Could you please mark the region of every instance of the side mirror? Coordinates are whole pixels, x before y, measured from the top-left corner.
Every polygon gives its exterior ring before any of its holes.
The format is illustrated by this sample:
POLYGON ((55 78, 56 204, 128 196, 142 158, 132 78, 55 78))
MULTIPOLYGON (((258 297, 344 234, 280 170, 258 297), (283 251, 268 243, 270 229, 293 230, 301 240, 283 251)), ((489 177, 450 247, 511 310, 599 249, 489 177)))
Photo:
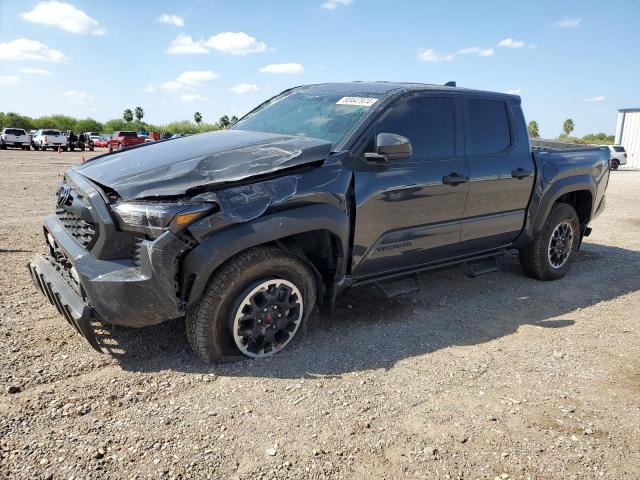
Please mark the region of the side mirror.
POLYGON ((412 153, 412 147, 409 139, 403 136, 391 133, 379 133, 376 138, 376 152, 365 152, 365 158, 369 160, 382 160, 386 161, 403 159, 411 157, 412 153))

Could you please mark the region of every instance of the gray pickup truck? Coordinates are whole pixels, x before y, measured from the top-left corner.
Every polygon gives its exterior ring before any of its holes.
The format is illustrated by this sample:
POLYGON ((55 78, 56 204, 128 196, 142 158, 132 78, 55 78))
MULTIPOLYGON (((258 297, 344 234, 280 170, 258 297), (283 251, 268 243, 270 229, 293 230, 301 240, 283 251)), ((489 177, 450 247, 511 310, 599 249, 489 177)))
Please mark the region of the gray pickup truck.
POLYGON ((611 156, 606 148, 554 149, 531 146, 518 96, 445 86, 404 83, 356 82, 295 87, 261 104, 227 130, 158 142, 99 156, 68 170, 58 190, 56 213, 45 217, 43 230, 48 254, 35 256, 29 266, 36 287, 97 350, 101 348, 94 332, 95 321, 138 327, 183 317, 189 341, 198 356, 208 362, 243 354, 250 357, 267 357, 286 347, 316 305, 333 304, 337 295, 349 287, 366 284, 382 285, 426 271, 464 265, 468 270, 511 249, 518 249, 524 273, 540 280, 555 280, 567 274, 591 222, 604 208, 611 156))

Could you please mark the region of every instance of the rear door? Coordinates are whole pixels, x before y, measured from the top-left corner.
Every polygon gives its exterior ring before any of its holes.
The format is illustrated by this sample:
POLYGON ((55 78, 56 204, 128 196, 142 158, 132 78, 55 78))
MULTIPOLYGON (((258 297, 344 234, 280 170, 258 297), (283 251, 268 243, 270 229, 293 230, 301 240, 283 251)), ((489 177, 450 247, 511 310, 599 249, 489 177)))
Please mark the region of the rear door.
POLYGON ((356 153, 355 177, 356 221, 354 238, 352 274, 358 278, 409 269, 448 258, 456 255, 460 237, 460 221, 463 215, 468 185, 468 171, 463 152, 462 135, 462 110, 457 100, 447 95, 414 95, 399 100, 385 111, 384 116, 374 123, 367 133, 364 142, 367 147, 356 153), (375 138, 378 133, 394 133, 407 137, 412 143, 413 154, 410 158, 379 164, 368 163, 364 158, 364 152, 373 151, 375 138), (444 180, 452 176, 455 180, 448 184, 444 180))
POLYGON ((508 245, 516 238, 524 225, 526 210, 532 191, 535 174, 535 166, 531 155, 526 127, 519 105, 502 98, 478 98, 468 97, 463 100, 464 115, 465 151, 470 173, 470 180, 467 200, 464 212, 465 219, 461 226, 461 248, 465 254, 484 251, 508 245))

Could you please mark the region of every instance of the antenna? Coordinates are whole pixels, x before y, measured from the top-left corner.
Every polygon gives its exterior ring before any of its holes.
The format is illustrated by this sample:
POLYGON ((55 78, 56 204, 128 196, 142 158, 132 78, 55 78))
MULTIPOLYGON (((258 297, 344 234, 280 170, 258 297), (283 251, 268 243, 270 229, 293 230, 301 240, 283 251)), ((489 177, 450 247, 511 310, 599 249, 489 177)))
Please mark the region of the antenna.
POLYGON ((447 82, 444 86, 451 87, 455 87, 457 86, 455 81, 451 81, 447 82))

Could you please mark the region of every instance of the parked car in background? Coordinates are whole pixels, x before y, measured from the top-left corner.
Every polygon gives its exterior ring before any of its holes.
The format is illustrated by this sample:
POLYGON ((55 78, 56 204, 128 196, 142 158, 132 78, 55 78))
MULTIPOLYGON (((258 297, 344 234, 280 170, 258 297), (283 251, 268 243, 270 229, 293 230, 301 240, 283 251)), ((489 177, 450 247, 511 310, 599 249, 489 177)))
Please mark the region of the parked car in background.
POLYGON ((34 135, 32 142, 32 146, 37 150, 45 150, 48 148, 56 149, 61 148, 66 152, 68 148, 68 137, 58 130, 50 129, 39 129, 34 135))
POLYGON ((24 150, 30 150, 30 140, 29 136, 25 130, 20 128, 4 128, 0 136, 0 148, 4 150, 9 147, 20 148, 24 150))
POLYGON ((610 163, 611 169, 616 170, 622 165, 626 165, 627 161, 627 153, 625 149, 622 145, 602 145, 608 147, 611 155, 611 159, 610 163))
POLYGON ((117 131, 109 140, 107 145, 110 151, 117 149, 122 149, 145 143, 144 142, 144 138, 138 137, 135 131, 117 131))
POLYGON ((94 143, 95 147, 100 147, 104 148, 108 147, 108 143, 111 137, 111 135, 107 134, 102 134, 96 139, 94 139, 94 143))

